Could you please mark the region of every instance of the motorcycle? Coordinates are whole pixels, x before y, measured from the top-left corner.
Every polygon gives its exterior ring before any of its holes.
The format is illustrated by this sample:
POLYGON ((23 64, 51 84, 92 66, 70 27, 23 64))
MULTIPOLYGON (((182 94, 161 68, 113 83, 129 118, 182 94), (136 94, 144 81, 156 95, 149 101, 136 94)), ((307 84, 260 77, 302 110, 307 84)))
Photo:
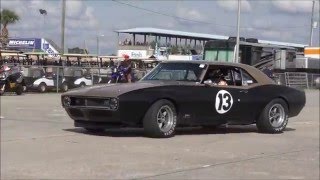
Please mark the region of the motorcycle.
POLYGON ((111 75, 111 79, 108 82, 108 84, 113 83, 124 83, 128 82, 126 78, 126 74, 128 73, 129 69, 130 68, 127 68, 122 65, 117 65, 119 66, 115 66, 111 67, 112 71, 111 75))
POLYGON ((20 72, 4 72, 0 73, 0 96, 4 94, 6 92, 14 92, 18 95, 21 95, 24 91, 25 86, 22 72, 18 71, 20 72))

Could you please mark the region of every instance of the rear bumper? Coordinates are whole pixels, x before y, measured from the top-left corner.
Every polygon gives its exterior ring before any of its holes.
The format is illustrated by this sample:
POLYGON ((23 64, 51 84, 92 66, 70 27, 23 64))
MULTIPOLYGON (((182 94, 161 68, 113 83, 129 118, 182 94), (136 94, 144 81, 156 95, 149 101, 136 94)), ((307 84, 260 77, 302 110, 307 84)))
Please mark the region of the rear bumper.
POLYGON ((288 100, 289 102, 289 117, 293 117, 296 116, 301 112, 304 107, 306 103, 306 96, 304 91, 297 90, 295 94, 288 100))

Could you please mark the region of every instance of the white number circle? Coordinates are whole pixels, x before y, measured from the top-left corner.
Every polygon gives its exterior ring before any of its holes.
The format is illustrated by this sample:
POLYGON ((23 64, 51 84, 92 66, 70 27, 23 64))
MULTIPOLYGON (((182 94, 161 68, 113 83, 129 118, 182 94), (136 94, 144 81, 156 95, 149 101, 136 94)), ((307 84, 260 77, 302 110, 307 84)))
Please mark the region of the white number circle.
POLYGON ((224 90, 220 90, 217 94, 216 96, 215 103, 215 107, 216 111, 220 114, 223 114, 229 111, 231 108, 233 104, 233 99, 231 95, 228 91, 224 90))

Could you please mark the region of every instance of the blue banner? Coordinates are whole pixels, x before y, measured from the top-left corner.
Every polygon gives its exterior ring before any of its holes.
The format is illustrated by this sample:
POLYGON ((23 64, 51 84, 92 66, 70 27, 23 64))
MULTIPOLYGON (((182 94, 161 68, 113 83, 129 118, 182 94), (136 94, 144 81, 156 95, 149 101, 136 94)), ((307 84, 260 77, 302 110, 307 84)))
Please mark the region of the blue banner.
POLYGON ((8 44, 9 47, 23 48, 34 49, 41 49, 41 39, 37 38, 10 38, 8 44))

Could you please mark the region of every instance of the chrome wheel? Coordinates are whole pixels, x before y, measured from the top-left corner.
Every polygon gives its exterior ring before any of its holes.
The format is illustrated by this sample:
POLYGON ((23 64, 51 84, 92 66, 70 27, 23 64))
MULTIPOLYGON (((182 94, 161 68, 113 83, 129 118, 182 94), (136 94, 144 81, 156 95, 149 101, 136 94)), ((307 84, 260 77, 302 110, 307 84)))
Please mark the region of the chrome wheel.
POLYGON ((168 132, 172 127, 174 123, 174 114, 172 110, 169 105, 163 105, 159 110, 157 114, 157 122, 159 127, 162 132, 168 132))
POLYGON ((269 121, 272 126, 272 127, 276 128, 282 126, 283 123, 285 119, 285 112, 284 107, 280 104, 274 104, 270 109, 268 115, 269 113, 269 121))

